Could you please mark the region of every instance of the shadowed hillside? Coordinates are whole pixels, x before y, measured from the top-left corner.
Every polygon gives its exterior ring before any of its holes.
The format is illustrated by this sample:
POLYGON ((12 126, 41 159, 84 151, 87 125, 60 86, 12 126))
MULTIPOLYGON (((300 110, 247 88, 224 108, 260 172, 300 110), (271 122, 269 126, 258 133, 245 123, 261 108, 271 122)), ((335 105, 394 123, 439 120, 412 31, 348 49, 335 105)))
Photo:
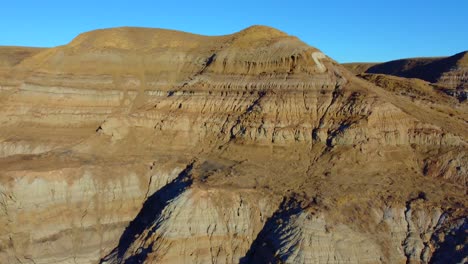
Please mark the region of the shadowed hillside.
POLYGON ((385 74, 408 78, 418 78, 432 83, 436 83, 447 88, 454 89, 468 89, 468 50, 449 57, 425 58, 413 58, 391 61, 383 63, 349 63, 343 65, 355 74, 365 73, 378 74, 385 74))

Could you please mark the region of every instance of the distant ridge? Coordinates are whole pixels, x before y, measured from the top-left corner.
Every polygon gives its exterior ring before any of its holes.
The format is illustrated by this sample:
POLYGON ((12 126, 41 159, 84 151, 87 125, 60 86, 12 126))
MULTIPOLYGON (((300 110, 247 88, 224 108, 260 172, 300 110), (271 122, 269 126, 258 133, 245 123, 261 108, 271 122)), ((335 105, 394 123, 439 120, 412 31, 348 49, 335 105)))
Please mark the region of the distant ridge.
POLYGON ((466 88, 468 83, 468 51, 464 51, 452 56, 446 57, 422 58, 410 58, 391 61, 383 63, 350 63, 343 65, 356 74, 364 73, 381 74, 385 74, 408 78, 418 78, 433 83, 437 83, 448 88, 457 89, 466 88))

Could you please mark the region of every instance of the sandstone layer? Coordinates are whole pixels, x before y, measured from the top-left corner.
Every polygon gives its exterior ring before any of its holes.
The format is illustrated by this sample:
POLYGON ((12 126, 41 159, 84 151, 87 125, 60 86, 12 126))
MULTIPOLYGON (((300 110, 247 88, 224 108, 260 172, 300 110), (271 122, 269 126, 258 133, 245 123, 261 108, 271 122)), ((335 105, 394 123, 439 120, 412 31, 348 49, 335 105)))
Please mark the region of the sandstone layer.
POLYGON ((468 108, 466 104, 429 82, 381 75, 356 76, 318 50, 287 34, 269 27, 255 26, 231 35, 210 37, 168 30, 141 28, 115 28, 84 33, 66 45, 21 55, 0 56, 7 66, 0 68, 0 181, 1 200, 0 261, 7 263, 349 263, 462 263, 467 261, 466 233, 467 227, 467 168, 468 108))

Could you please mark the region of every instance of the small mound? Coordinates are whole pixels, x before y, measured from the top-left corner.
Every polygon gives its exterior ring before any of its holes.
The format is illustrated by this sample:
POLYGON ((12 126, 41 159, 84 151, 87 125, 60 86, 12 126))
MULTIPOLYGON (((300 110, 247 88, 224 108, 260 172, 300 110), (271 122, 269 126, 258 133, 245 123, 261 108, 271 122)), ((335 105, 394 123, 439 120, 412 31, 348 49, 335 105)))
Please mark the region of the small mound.
POLYGON ((258 25, 254 25, 234 34, 234 35, 238 36, 242 36, 242 37, 255 39, 262 38, 267 38, 282 37, 289 36, 286 33, 274 28, 266 26, 258 25))

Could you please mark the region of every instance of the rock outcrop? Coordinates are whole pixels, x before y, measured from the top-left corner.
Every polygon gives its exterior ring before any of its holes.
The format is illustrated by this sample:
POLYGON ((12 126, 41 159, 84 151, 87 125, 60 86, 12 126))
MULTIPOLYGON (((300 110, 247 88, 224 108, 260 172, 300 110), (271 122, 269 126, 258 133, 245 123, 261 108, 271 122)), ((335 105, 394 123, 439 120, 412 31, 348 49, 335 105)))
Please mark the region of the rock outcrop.
POLYGON ((66 45, 18 55, 0 56, 14 62, 0 69, 0 182, 1 200, 0 259, 7 263, 319 263, 441 263, 466 261, 466 181, 468 122, 466 104, 448 93, 453 87, 440 86, 422 81, 382 75, 363 75, 359 78, 318 50, 283 32, 268 27, 254 26, 232 35, 209 37, 162 29, 122 28, 99 30, 82 34, 66 45))

